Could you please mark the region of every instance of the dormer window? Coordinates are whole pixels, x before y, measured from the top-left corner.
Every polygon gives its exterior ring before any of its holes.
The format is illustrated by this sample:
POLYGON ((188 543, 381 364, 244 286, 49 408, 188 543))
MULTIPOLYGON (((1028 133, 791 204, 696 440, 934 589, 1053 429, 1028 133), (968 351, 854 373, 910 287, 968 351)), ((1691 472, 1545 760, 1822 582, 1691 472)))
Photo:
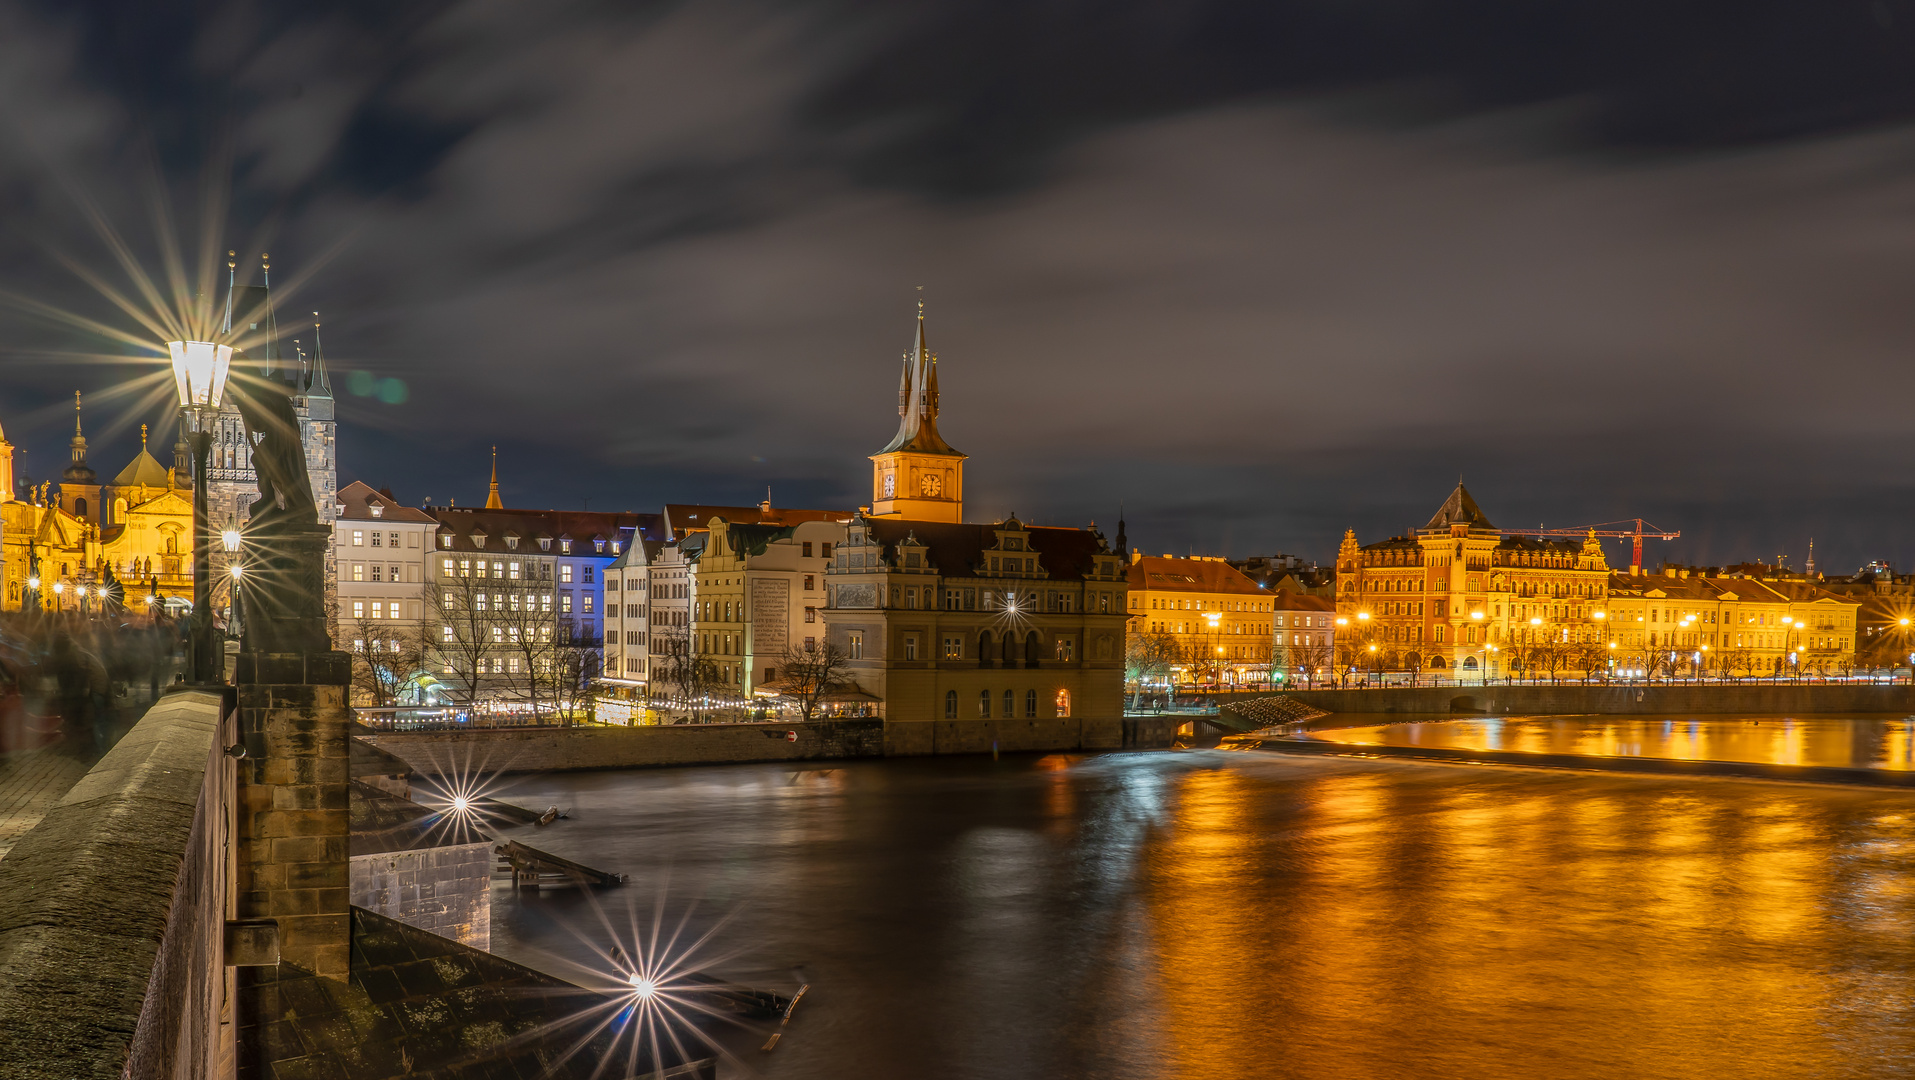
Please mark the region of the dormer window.
POLYGON ((450 533, 442 532, 438 534, 441 548, 449 549, 452 545, 453 538, 450 533))
POLYGON ((549 551, 551 544, 551 537, 539 537, 539 546, 541 551, 549 551))
POLYGON ((383 506, 375 503, 369 506, 370 513, 373 518, 380 518, 383 514, 383 506))
POLYGON ((571 541, 568 539, 560 539, 560 553, 569 555, 571 552, 571 541))
POLYGON ((475 548, 484 548, 488 535, 482 531, 475 531, 470 534, 475 548))
POLYGON ((516 550, 517 544, 520 538, 515 534, 506 534, 505 541, 509 549, 516 550))
POLYGON ((614 541, 610 543, 610 552, 616 555, 620 552, 620 542, 614 541))
POLYGON ((595 538, 594 542, 596 552, 600 553, 604 553, 606 543, 603 538, 595 538))

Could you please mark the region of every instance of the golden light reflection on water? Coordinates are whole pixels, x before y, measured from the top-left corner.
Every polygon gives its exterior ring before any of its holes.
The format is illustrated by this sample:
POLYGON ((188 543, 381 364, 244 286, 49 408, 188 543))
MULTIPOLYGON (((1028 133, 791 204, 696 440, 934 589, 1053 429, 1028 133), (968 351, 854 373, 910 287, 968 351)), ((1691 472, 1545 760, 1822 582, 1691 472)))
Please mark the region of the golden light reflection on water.
POLYGON ((1915 907, 1915 816, 1907 794, 1457 768, 1391 762, 1317 761, 1187 774, 1171 792, 1171 822, 1146 860, 1145 889, 1172 1062, 1159 1076, 1775 1077, 1892 1075, 1915 1057, 1915 1032, 1902 1016, 1915 988, 1915 953, 1908 930, 1915 907))
POLYGON ((1627 756, 1915 771, 1915 719, 1766 717, 1715 719, 1576 716, 1556 717, 1457 720, 1320 730, 1312 734, 1314 738, 1347 744, 1445 748, 1610 757, 1627 756))

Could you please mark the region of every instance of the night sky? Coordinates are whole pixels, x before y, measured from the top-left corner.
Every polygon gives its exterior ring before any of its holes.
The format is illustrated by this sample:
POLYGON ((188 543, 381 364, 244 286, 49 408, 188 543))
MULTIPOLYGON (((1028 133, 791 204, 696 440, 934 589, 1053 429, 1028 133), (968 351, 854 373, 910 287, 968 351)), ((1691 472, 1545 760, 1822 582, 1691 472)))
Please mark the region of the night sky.
POLYGON ((968 516, 1112 527, 1122 504, 1132 541, 1154 552, 1331 556, 1344 527, 1370 541, 1423 524, 1461 474, 1497 524, 1568 526, 1640 515, 1686 535, 1647 556, 1702 564, 1801 555, 1812 536, 1821 568, 1842 573, 1873 557, 1915 569, 1907 518, 1915 421, 1915 2, 1249 0, 1156 2, 584 3, 0 3, 0 288, 17 299, 0 317, 0 422, 37 480, 64 466, 73 390, 87 391, 94 466, 110 476, 134 453, 139 422, 171 423, 115 390, 151 363, 88 359, 126 347, 24 311, 21 299, 135 330, 73 267, 125 288, 90 207, 157 273, 156 220, 180 231, 187 251, 272 252, 283 327, 318 308, 340 399, 342 483, 361 478, 410 502, 480 502, 495 441, 507 505, 646 510, 677 500, 849 506, 870 500, 867 461, 894 432, 898 363, 922 294, 943 384, 943 434, 967 454, 968 516), (210 230, 199 208, 230 183, 231 198, 210 230))

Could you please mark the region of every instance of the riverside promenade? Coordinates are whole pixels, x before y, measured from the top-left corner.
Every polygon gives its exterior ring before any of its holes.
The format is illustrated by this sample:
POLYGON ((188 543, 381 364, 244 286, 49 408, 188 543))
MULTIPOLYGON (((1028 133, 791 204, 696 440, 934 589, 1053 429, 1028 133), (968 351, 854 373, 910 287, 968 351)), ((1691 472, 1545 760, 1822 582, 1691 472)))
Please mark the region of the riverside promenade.
POLYGON ((1566 684, 1464 685, 1282 691, 1269 695, 1330 713, 1353 714, 1573 715, 1579 714, 1722 715, 1770 716, 1796 714, 1915 713, 1915 688, 1905 683, 1751 683, 1566 684))

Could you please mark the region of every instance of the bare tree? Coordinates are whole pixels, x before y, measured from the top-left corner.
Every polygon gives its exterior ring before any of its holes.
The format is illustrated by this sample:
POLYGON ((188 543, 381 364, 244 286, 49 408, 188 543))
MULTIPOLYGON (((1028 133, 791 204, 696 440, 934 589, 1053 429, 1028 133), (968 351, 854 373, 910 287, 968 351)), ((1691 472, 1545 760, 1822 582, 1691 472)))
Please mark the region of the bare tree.
POLYGON ((796 703, 803 721, 810 722, 831 694, 849 688, 845 676, 849 663, 849 656, 833 642, 827 641, 806 647, 788 645, 781 655, 779 666, 779 680, 784 688, 782 695, 796 703))
POLYGON ((495 634, 503 643, 503 630, 491 620, 492 594, 486 580, 465 576, 429 581, 425 589, 426 630, 435 658, 454 686, 462 690, 466 705, 477 703, 481 683, 490 676, 490 662, 496 658, 495 634))
POLYGON ((653 640, 658 651, 654 654, 652 687, 655 694, 661 689, 667 706, 690 713, 695 721, 707 703, 722 687, 717 664, 695 650, 689 626, 667 626, 654 632, 653 640))
POLYGON ((1321 635, 1308 635, 1306 643, 1287 646, 1289 652, 1291 677, 1294 678, 1297 671, 1301 670, 1305 676, 1306 688, 1313 687, 1316 677, 1333 662, 1332 646, 1322 643, 1321 635))
POLYGON ((349 646, 352 659, 352 690, 360 702, 379 707, 391 707, 397 704, 401 691, 417 675, 426 669, 431 653, 426 637, 419 623, 361 619, 349 621, 342 629, 349 637, 338 644, 349 646))
POLYGON ((1132 709, 1140 708, 1144 685, 1153 678, 1166 679, 1177 656, 1177 647, 1170 635, 1156 631, 1138 631, 1126 635, 1125 678, 1132 688, 1132 709))

